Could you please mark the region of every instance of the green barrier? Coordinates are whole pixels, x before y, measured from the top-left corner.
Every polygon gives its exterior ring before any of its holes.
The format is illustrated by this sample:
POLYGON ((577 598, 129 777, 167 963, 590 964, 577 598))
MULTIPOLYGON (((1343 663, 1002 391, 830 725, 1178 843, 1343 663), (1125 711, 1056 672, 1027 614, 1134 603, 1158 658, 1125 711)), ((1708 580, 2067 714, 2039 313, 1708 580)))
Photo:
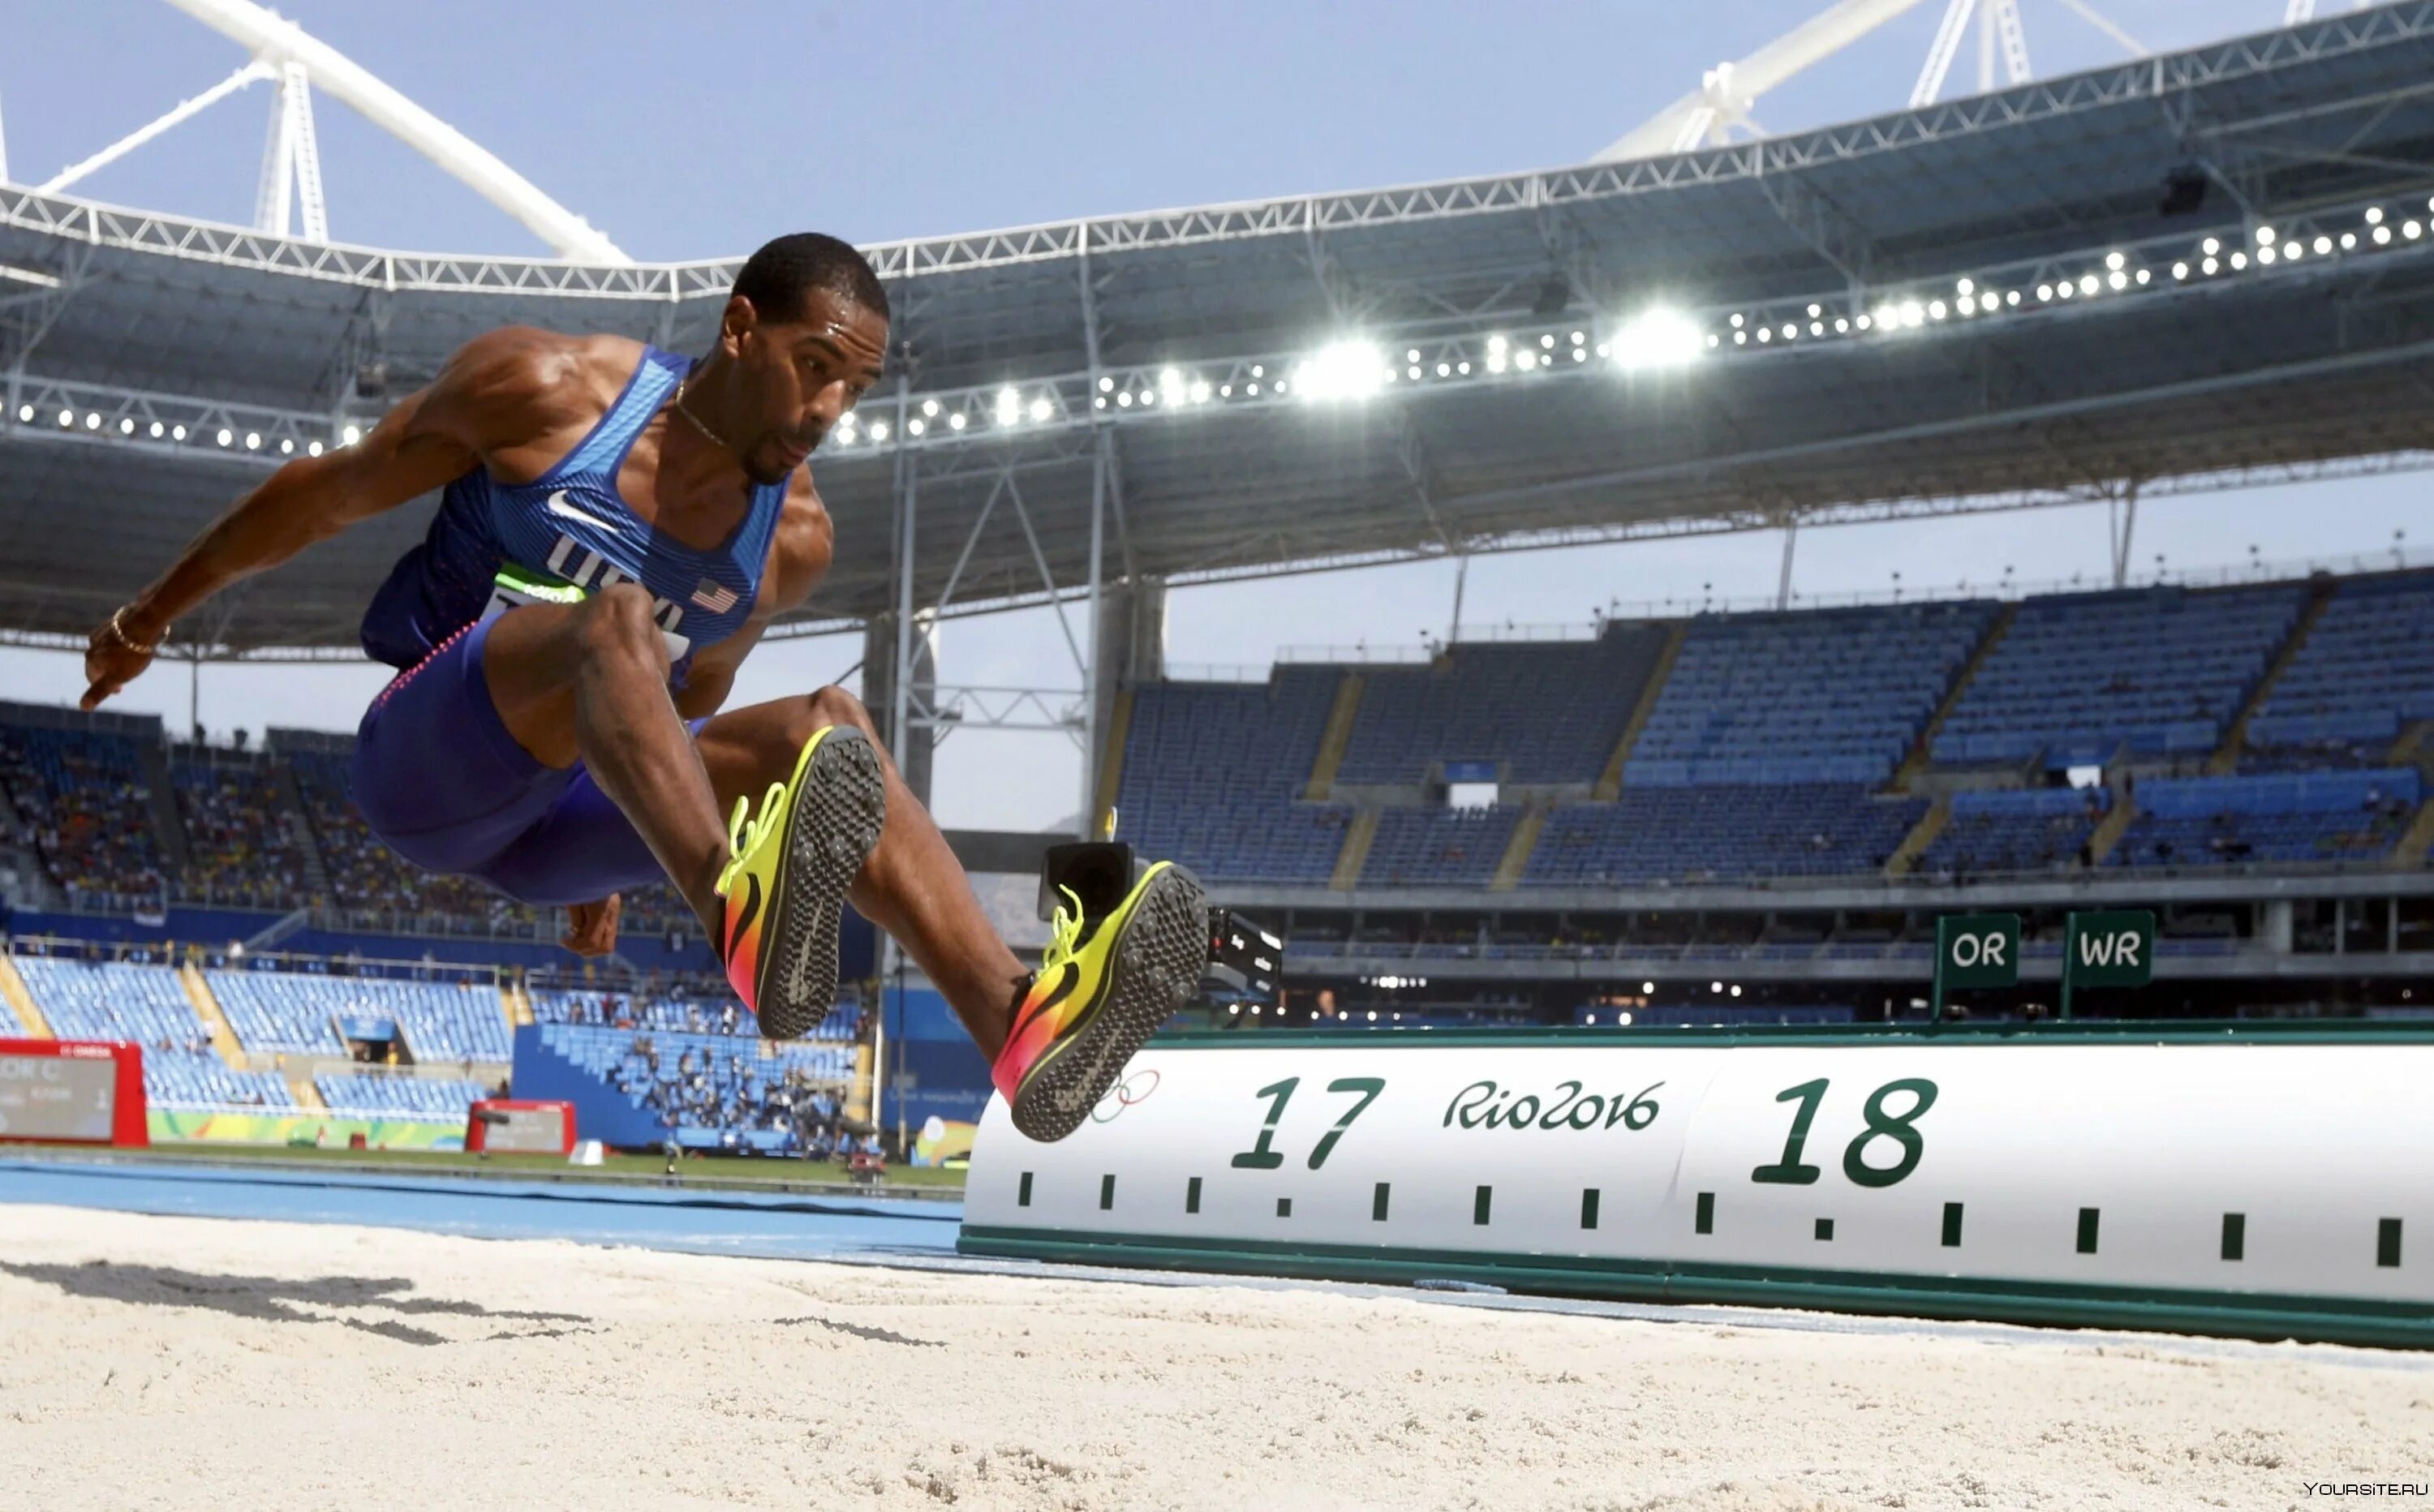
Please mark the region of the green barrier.
POLYGON ((283 1114, 149 1110, 147 1113, 148 1132, 153 1143, 226 1143, 347 1148, 353 1134, 362 1133, 369 1148, 412 1150, 462 1150, 464 1125, 456 1122, 380 1119, 308 1113, 283 1114))

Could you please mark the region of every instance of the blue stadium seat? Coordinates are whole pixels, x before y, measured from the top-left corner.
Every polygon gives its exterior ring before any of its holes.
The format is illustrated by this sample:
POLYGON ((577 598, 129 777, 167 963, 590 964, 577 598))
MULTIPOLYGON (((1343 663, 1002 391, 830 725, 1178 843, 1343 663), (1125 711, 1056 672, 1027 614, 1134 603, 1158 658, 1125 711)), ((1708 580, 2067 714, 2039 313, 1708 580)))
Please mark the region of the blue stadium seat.
POLYGON ((1952 710, 1932 744, 1938 764, 2017 766, 2038 758, 2048 771, 2075 765, 2108 765, 2127 756, 2201 755, 2212 750, 2289 634, 2305 603, 2305 589, 2294 584, 2198 592, 2169 587, 2029 599, 1952 710))
POLYGON ((2263 864, 2381 864, 2408 826, 2424 795, 2422 775, 2412 768, 2141 781, 2133 793, 2138 812, 2107 859, 2107 866, 2193 868, 2263 864))
POLYGON ((492 1089, 473 1080, 434 1079, 394 1075, 330 1074, 315 1078, 316 1088, 333 1112, 372 1117, 464 1123, 471 1103, 493 1096, 492 1089))
POLYGON ((1687 882, 1742 882, 1879 872, 1928 807, 1926 799, 1879 796, 1856 784, 1784 783, 1737 786, 1626 787, 1616 803, 1558 806, 1549 816, 1521 880, 1525 886, 1647 886, 1687 882))
POLYGON ((292 972, 223 969, 207 972, 207 980, 248 1052, 286 1051, 344 1055, 346 1046, 335 1027, 341 1018, 393 1019, 419 1062, 471 1061, 500 1062, 512 1057, 508 1029, 497 993, 487 985, 433 983, 292 972))
POLYGON ((1408 886, 1422 885, 1483 887, 1489 882, 1507 847, 1521 809, 1511 805, 1467 809, 1392 809, 1384 810, 1360 876, 1364 885, 1408 886))
POLYGON ((2078 864, 2096 829, 2111 807, 2112 793, 2104 788, 1964 790, 1952 795, 1949 821, 1912 866, 1912 875, 2000 874, 2055 870, 2078 864))
POLYGON ((1352 811, 1350 805, 1304 803, 1298 798, 1311 774, 1342 670, 1334 667, 1282 667, 1267 685, 1166 683, 1144 686, 1135 691, 1118 805, 1121 835, 1143 854, 1177 861, 1210 880, 1325 881, 1332 873, 1352 811))
POLYGON ((2406 725, 2434 718, 2434 572, 2408 572, 2343 581, 2248 727, 2244 771, 2283 771, 2330 767, 2369 768, 2382 766, 2406 725))
POLYGON ((854 1074, 857 1051, 850 1045, 760 1042, 738 1036, 627 1029, 579 1024, 544 1023, 540 1030, 541 1046, 622 1094, 631 1106, 655 1113, 671 1137, 691 1147, 821 1151, 841 1107, 842 1092, 854 1074))
POLYGON ((1997 613, 1991 602, 1966 602, 1702 618, 1693 621, 1658 699, 1635 743, 1623 778, 1626 787, 1881 783, 1896 769, 1997 613))
POLYGON ((1663 625, 1634 622, 1607 627, 1594 641, 1455 644, 1436 666, 1364 669, 1364 689, 1336 780, 1355 784, 1418 784, 1443 762, 1489 762, 1499 767, 1502 783, 1520 785, 1587 783, 1597 780, 1661 654, 1668 633, 1663 625))
POLYGON ((123 961, 96 962, 23 955, 13 958, 28 990, 59 1039, 131 1042, 142 1046, 147 1100, 155 1106, 179 1111, 226 1110, 295 1111, 295 1098, 285 1081, 271 1072, 240 1072, 227 1065, 213 1049, 209 1029, 189 1001, 175 971, 168 966, 123 961))

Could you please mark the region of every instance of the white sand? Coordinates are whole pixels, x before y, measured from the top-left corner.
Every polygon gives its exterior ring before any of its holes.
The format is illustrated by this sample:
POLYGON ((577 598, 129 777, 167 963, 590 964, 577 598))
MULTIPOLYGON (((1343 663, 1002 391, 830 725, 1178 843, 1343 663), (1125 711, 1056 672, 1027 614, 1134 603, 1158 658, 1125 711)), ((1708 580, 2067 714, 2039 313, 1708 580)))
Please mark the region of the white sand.
POLYGON ((2211 1352, 2160 1337, 2125 1347, 2056 1333, 2005 1340, 1680 1324, 1458 1308, 1391 1298, 960 1276, 437 1236, 402 1231, 137 1216, 49 1207, 0 1206, 0 1507, 1129 1507, 1863 1508, 2290 1507, 2351 1503, 2305 1494, 2306 1481, 2434 1478, 2434 1378, 2414 1356, 2291 1347, 2211 1352))

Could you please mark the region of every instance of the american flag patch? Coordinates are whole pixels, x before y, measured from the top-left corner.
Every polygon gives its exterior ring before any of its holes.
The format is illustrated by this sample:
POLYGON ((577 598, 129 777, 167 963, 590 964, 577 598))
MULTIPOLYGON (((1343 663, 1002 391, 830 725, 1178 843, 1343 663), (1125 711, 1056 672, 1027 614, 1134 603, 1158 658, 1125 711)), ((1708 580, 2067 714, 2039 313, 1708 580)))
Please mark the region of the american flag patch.
POLYGON ((739 601, 737 593, 708 579, 700 581, 691 596, 691 603, 713 614, 726 612, 739 601))

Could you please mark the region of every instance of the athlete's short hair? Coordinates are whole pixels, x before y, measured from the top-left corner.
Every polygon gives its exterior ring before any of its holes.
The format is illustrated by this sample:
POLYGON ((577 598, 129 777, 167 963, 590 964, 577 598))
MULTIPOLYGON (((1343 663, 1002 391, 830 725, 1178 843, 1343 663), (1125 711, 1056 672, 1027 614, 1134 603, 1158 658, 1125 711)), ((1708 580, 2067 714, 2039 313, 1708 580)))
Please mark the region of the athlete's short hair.
POLYGON ((886 318, 890 314, 887 293, 874 269, 857 249, 843 240, 823 233, 800 232, 781 236, 765 244, 746 262, 731 291, 750 300, 755 309, 770 319, 786 320, 799 315, 806 295, 820 289, 886 318))

